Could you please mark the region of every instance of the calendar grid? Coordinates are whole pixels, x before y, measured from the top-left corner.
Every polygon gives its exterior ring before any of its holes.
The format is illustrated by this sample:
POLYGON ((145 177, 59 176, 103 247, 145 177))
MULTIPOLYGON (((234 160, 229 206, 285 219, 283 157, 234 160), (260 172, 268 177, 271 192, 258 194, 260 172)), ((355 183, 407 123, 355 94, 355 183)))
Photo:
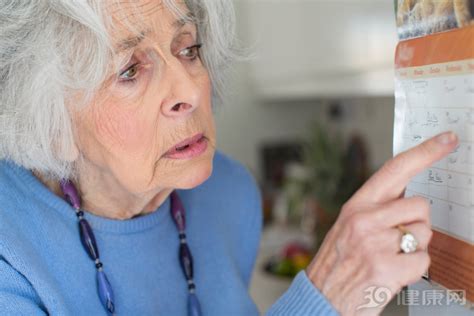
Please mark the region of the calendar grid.
POLYGON ((397 153, 416 146, 432 136, 447 130, 452 130, 457 133, 460 140, 458 147, 446 158, 438 162, 412 179, 406 190, 406 196, 420 195, 430 200, 432 211, 432 225, 442 231, 474 245, 474 157, 473 153, 474 139, 474 70, 468 66, 474 64, 474 60, 449 61, 449 69, 458 69, 460 74, 443 72, 443 63, 436 66, 441 70, 436 77, 426 71, 431 65, 397 69, 396 109, 395 136, 394 148, 397 153))

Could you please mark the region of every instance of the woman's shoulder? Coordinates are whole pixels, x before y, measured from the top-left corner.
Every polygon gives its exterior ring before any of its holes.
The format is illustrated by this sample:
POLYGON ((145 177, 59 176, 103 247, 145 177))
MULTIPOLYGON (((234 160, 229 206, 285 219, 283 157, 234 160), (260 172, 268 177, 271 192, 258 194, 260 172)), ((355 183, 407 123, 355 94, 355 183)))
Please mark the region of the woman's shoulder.
POLYGON ((38 193, 33 182, 27 177, 31 176, 28 170, 9 161, 4 160, 0 160, 0 244, 12 246, 13 245, 19 246, 20 243, 28 243, 38 238, 38 230, 42 228, 47 217, 41 215, 42 205, 37 197, 38 193))
POLYGON ((234 194, 241 192, 247 195, 250 194, 254 198, 259 198, 259 190, 255 178, 248 168, 238 161, 221 152, 217 151, 214 158, 213 173, 208 181, 210 185, 215 185, 223 189, 227 189, 234 194))
POLYGON ((20 200, 21 193, 22 189, 20 184, 19 184, 15 169, 19 168, 18 166, 8 161, 4 160, 0 160, 0 226, 5 223, 6 218, 8 214, 15 211, 16 207, 22 204, 20 200))
POLYGON ((261 218, 261 194, 257 183, 253 175, 243 164, 221 152, 216 152, 213 162, 213 171, 210 177, 203 183, 194 189, 183 192, 184 197, 190 205, 198 205, 203 208, 206 208, 206 212, 211 212, 210 216, 221 218, 222 222, 230 223, 247 226, 251 222, 259 222, 261 218))
MULTIPOLYGON (((10 209, 16 205, 22 205, 24 201, 22 201, 28 197, 29 182, 26 175, 29 171, 22 167, 21 167, 10 161, 6 160, 0 160, 0 214, 5 214, 8 206, 10 209)), ((34 190, 34 187, 30 187, 32 191, 34 190)), ((30 195, 34 194, 30 190, 30 195)))
POLYGON ((212 174, 207 181, 195 188, 183 193, 185 204, 195 210, 191 215, 190 221, 195 223, 200 239, 207 238, 203 235, 209 236, 209 241, 214 244, 217 240, 225 245, 227 255, 232 257, 241 274, 243 282, 248 286, 252 270, 255 262, 258 249, 262 225, 262 208, 260 191, 256 181, 251 172, 240 162, 220 152, 216 152, 214 159, 213 170, 212 174))
POLYGON ((248 168, 240 162, 221 152, 217 151, 214 157, 213 164, 213 171, 209 179, 197 188, 196 192, 218 203, 220 202, 226 205, 229 210, 239 211, 236 213, 231 214, 225 213, 230 216, 242 216, 246 217, 250 215, 259 216, 261 209, 261 195, 259 187, 255 178, 248 168))
POLYGON ((6 199, 10 201, 17 197, 20 192, 23 193, 28 190, 29 186, 32 181, 33 180, 29 179, 33 177, 30 171, 23 167, 16 164, 10 160, 0 159, 0 201, 3 202, 5 201, 1 199, 6 199))

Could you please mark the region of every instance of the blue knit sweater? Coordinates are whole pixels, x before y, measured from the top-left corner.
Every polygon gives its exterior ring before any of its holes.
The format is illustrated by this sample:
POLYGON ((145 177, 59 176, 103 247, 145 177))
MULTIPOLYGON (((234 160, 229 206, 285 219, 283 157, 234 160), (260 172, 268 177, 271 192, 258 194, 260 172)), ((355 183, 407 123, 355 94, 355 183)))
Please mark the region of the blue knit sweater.
MULTIPOLYGON (((66 202, 52 193, 27 170, 8 161, 0 161, 0 315, 106 315, 97 295, 95 267, 80 243, 76 214, 66 202)), ((186 210, 188 242, 194 258, 197 293, 205 316, 259 315, 258 309, 247 292, 258 249, 261 226, 261 201, 255 181, 243 166, 217 152, 214 161, 214 171, 210 178, 196 189, 178 191, 186 210)), ((186 315, 187 287, 178 262, 178 235, 169 213, 169 198, 155 212, 128 220, 111 220, 85 212, 95 234, 104 268, 114 290, 117 315, 186 315)), ((267 311, 267 315, 332 315, 336 313, 330 304, 311 283, 305 273, 301 272, 284 295, 267 311)))

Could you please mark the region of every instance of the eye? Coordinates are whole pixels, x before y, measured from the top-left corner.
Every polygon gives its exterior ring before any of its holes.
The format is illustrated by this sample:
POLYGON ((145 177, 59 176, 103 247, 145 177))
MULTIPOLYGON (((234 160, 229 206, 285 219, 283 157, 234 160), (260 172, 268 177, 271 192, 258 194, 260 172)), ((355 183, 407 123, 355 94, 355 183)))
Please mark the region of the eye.
POLYGON ((185 58, 186 59, 191 60, 195 60, 198 56, 199 58, 199 51, 202 46, 202 44, 197 44, 192 46, 191 46, 179 51, 178 55, 185 58))
POLYGON ((135 63, 128 68, 119 75, 119 79, 125 81, 135 80, 135 76, 137 75, 139 68, 139 64, 137 63, 135 63))

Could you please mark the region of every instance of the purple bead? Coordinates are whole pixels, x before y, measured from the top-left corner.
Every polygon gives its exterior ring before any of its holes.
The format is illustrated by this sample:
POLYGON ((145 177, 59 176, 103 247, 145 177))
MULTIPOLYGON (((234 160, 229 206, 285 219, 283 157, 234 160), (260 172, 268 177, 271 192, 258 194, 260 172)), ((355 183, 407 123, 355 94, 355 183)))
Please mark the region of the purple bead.
POLYGON ((81 243, 82 241, 83 246, 91 259, 95 261, 99 256, 99 252, 96 243, 95 237, 91 228, 89 224, 86 219, 82 219, 77 223, 79 224, 81 243))
POLYGON ((60 186, 65 197, 71 206, 77 209, 79 209, 81 204, 79 195, 76 188, 72 182, 66 179, 64 179, 60 181, 60 186))
POLYGON ((180 263, 184 274, 186 279, 189 280, 193 278, 193 261, 191 253, 186 243, 183 244, 180 244, 179 254, 180 258, 180 263))
POLYGON ((188 316, 202 316, 200 304, 198 299, 195 293, 189 293, 188 300, 188 316))
POLYGON ((177 227, 179 232, 183 232, 185 229, 185 216, 184 207, 176 191, 171 192, 171 214, 174 221, 177 227))
POLYGON ((98 270, 97 273, 97 286, 99 294, 99 297, 103 305, 109 314, 113 314, 115 312, 113 291, 111 286, 106 275, 103 270, 98 270))

